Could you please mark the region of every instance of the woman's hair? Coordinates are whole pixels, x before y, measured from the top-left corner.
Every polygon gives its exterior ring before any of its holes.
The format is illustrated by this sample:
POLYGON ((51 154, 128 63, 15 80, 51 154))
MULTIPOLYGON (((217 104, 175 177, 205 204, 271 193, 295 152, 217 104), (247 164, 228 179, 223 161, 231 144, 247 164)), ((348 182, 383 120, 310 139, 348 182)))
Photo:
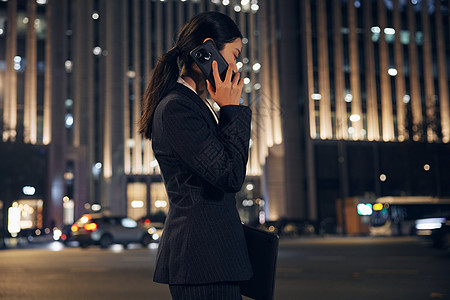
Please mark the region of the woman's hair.
POLYGON ((152 122, 153 114, 158 104, 167 93, 175 87, 180 71, 179 67, 185 67, 189 69, 194 62, 190 56, 190 52, 195 48, 204 42, 205 39, 212 38, 217 48, 221 51, 225 46, 225 44, 233 41, 238 38, 243 38, 239 29, 232 19, 222 13, 214 12, 206 12, 198 15, 191 19, 182 29, 178 36, 175 46, 160 58, 154 69, 145 93, 143 97, 143 105, 141 117, 138 122, 139 130, 146 138, 150 139, 152 131, 152 122))

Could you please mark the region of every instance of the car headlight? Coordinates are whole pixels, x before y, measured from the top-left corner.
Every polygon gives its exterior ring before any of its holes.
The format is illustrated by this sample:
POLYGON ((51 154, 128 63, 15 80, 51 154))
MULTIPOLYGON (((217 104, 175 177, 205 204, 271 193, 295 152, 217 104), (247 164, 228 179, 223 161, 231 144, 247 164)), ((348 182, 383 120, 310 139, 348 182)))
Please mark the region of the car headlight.
POLYGON ((444 218, 428 218, 426 219, 422 219, 418 220, 415 222, 415 226, 417 230, 428 230, 437 229, 441 228, 443 223, 445 223, 446 219, 444 218))
POLYGON ((60 239, 62 235, 62 231, 58 229, 54 229, 53 234, 53 239, 56 241, 60 239))

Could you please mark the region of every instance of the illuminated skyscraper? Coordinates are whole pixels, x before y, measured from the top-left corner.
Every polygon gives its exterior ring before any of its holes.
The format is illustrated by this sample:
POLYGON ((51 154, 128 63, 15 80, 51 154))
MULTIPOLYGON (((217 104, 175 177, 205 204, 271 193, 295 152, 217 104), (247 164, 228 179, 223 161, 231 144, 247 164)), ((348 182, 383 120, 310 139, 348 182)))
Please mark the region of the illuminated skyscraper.
MULTIPOLYGON (((449 104, 450 46, 449 1, 420 0, 373 0, 355 1, 304 0, 283 2, 299 14, 300 20, 294 27, 298 28, 298 50, 289 51, 290 55, 299 54, 299 58, 293 62, 301 72, 298 78, 299 111, 305 130, 299 130, 303 143, 306 193, 302 193, 309 211, 304 217, 321 220, 334 217, 336 210, 335 202, 337 198, 357 197, 369 202, 380 196, 414 196, 423 195, 447 198, 450 194, 448 187, 450 158, 450 119, 449 104)), ((291 29, 280 27, 281 39, 291 29)), ((281 96, 282 107, 286 98, 281 96)), ((280 83, 285 79, 280 73, 280 83)))

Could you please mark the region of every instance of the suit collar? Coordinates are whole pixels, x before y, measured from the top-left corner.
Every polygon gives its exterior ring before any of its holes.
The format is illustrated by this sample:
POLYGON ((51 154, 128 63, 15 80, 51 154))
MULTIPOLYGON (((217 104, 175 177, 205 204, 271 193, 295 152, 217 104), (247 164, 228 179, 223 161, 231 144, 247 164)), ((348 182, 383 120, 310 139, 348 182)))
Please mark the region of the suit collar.
POLYGON ((214 125, 217 125, 216 120, 209 109, 200 97, 200 96, 187 87, 182 84, 177 82, 175 87, 174 90, 186 96, 195 103, 199 106, 204 115, 206 114, 208 119, 213 121, 214 125))

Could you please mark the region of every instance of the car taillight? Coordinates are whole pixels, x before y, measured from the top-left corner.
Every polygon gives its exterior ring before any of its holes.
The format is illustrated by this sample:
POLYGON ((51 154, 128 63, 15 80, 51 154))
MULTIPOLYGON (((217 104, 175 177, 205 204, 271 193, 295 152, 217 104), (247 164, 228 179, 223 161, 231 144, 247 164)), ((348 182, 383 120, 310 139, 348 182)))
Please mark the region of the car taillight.
POLYGON ((84 225, 84 229, 87 231, 95 231, 97 228, 97 224, 95 223, 89 223, 84 225))
POLYGON ((80 218, 80 220, 82 223, 86 223, 93 218, 92 217, 92 216, 88 214, 86 214, 81 217, 83 218, 80 218))
POLYGON ((145 219, 144 224, 146 225, 150 225, 151 223, 150 219, 145 219))
POLYGON ((79 227, 75 224, 74 223, 71 227, 71 231, 74 232, 78 231, 79 227))

